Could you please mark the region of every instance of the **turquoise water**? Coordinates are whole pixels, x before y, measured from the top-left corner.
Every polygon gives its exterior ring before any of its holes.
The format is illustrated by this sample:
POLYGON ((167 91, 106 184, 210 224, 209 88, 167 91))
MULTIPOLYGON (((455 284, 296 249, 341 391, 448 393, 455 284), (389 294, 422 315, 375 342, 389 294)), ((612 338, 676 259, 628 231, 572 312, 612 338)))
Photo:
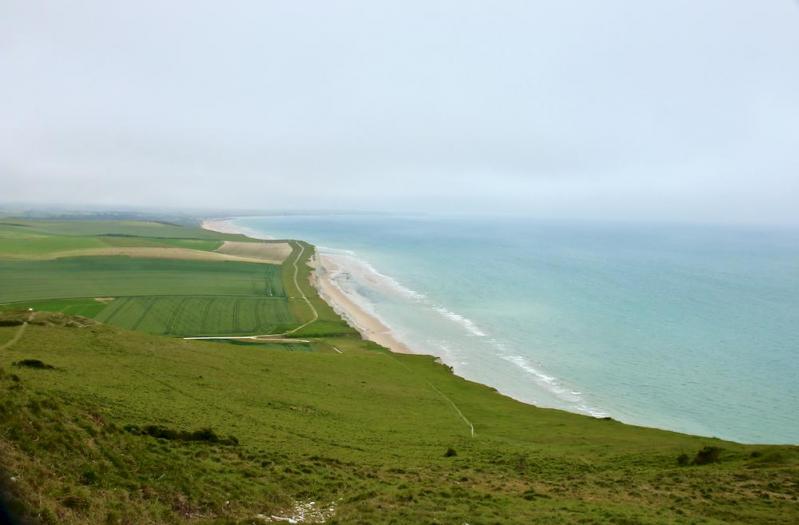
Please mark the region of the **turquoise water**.
POLYGON ((799 229, 696 226, 563 224, 516 219, 417 216, 319 215, 240 218, 234 223, 269 236, 306 239, 320 247, 346 269, 335 280, 349 294, 382 318, 398 337, 417 351, 438 355, 460 375, 495 387, 502 392, 529 403, 601 416, 608 415, 626 422, 748 442, 799 443, 799 229))

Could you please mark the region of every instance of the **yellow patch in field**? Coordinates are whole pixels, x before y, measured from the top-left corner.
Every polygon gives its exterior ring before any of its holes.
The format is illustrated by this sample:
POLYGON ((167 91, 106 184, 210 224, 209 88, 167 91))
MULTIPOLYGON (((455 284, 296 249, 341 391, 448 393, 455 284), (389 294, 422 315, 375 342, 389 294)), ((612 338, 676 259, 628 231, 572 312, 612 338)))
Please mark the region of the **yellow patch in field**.
POLYGON ((44 258, 49 259, 86 256, 126 256, 136 258, 146 258, 214 261, 229 261, 279 264, 279 262, 256 257, 247 257, 209 251, 196 250, 184 248, 140 247, 110 247, 106 248, 94 248, 62 251, 49 254, 44 258))
POLYGON ((226 241, 215 251, 219 253, 242 257, 257 259, 266 262, 277 264, 281 264, 292 253, 292 248, 289 243, 283 242, 250 242, 226 241))

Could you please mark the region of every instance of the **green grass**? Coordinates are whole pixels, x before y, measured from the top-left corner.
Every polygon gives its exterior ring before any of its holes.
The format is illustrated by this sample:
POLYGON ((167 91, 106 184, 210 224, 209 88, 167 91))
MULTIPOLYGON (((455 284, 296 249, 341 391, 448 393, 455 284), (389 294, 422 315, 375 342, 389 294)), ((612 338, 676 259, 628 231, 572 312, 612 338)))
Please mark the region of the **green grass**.
POLYGON ((27 302, 23 305, 17 304, 13 304, 0 305, 0 311, 7 310, 17 310, 21 307, 28 308, 32 308, 37 311, 60 312, 71 315, 75 315, 93 318, 106 308, 107 304, 103 302, 98 301, 93 298, 77 298, 75 299, 55 299, 27 302))
POLYGON ((527 523, 535 522, 648 523, 794 523, 798 517, 799 456, 795 447, 748 446, 627 425, 525 405, 457 377, 428 357, 392 355, 364 342, 341 344, 345 352, 293 351, 276 344, 238 345, 182 341, 104 327, 74 328, 32 325, 17 344, 1 354, 3 404, 0 425, 5 445, 0 448, 0 462, 21 481, 9 489, 20 506, 61 523, 98 523, 108 519, 140 523, 182 522, 190 514, 197 523, 250 523, 256 514, 286 514, 295 502, 337 503, 333 523, 527 523), (187 432, 209 427, 222 436, 234 435, 241 443, 236 447, 190 442, 173 442, 124 432, 125 425, 156 425, 187 432), (723 447, 721 463, 680 468, 675 459, 682 453, 693 455, 707 444, 723 447), (11 364, 22 359, 39 359, 57 370, 22 369, 11 364), (476 425, 473 438, 442 392, 476 425), (443 457, 449 447, 458 455, 443 457))
POLYGON ((210 251, 217 249, 225 240, 248 241, 253 240, 241 235, 222 234, 198 228, 184 227, 165 223, 136 221, 63 221, 0 219, 0 259, 29 259, 42 258, 64 251, 84 249, 116 247, 176 247, 210 251))
MULTIPOLYGON (((29 308, 93 317, 121 327, 174 336, 266 334, 288 330, 310 315, 306 304, 296 299, 288 300, 284 288, 285 274, 279 266, 266 264, 133 258, 125 256, 83 257, 36 260, 39 256, 66 250, 114 246, 178 247, 199 250, 213 250, 220 246, 223 240, 237 237, 202 230, 155 223, 63 221, 17 221, 0 225, 0 309, 29 308), (96 301, 94 297, 108 297, 116 299, 109 304, 96 301), (142 237, 147 233, 158 237, 142 237)), ((288 282, 297 297, 293 282, 288 282)))
POLYGON ((0 220, 0 236, 4 236, 8 233, 25 236, 34 234, 39 235, 78 237, 107 235, 124 235, 157 238, 230 240, 253 241, 242 235, 223 234, 198 228, 194 228, 159 222, 135 221, 118 221, 66 220, 62 221, 46 220, 30 220, 10 218, 0 220))
POLYGON ((312 501, 336 508, 328 523, 796 523, 799 519, 799 452, 796 447, 751 446, 633 426, 518 403, 483 385, 464 381, 428 356, 396 355, 360 338, 316 293, 309 281, 311 245, 293 241, 294 253, 282 266, 246 263, 103 257, 31 260, 69 239, 78 244, 93 239, 122 246, 176 246, 210 250, 228 236, 161 223, 6 220, 23 225, 0 224, 0 249, 24 251, 14 239, 48 238, 28 249, 29 260, 0 263, 0 345, 19 339, 0 353, 0 488, 16 512, 39 523, 263 523, 257 515, 290 515, 297 504, 312 501), (173 336, 283 332, 313 319, 301 292, 307 296, 320 317, 292 335, 306 343, 187 341, 173 336), (679 467, 677 457, 692 458, 706 446, 721 447, 720 463, 679 467), (95 318, 104 325, 40 311, 23 333, 18 325, 28 316, 27 307, 95 318), (126 429, 140 429, 155 425, 162 436, 218 436, 222 442, 159 438, 126 429), (13 364, 34 359, 54 368, 34 369, 13 364), (94 298, 116 298, 106 304, 94 298))
POLYGON ((120 256, 105 257, 79 257, 42 261, 0 261, 0 282, 4 283, 0 291, 0 303, 6 303, 56 298, 137 296, 150 295, 230 295, 285 296, 280 268, 274 265, 253 263, 152 259, 137 259, 120 256))

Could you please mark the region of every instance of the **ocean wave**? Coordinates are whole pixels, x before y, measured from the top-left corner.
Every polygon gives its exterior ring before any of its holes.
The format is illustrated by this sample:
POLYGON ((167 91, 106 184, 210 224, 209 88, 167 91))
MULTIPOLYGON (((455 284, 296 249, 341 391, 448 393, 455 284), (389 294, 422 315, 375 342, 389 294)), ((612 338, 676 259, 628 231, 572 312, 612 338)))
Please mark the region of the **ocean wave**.
POLYGON ((434 306, 433 309, 445 317, 455 322, 465 328, 471 335, 479 337, 485 337, 487 334, 478 328, 476 324, 471 320, 459 314, 453 312, 441 306, 434 306))
POLYGON ((365 285, 370 285, 379 290, 390 291, 403 297, 420 303, 426 299, 425 295, 409 288, 392 277, 382 273, 379 271, 367 261, 359 257, 352 250, 325 249, 323 254, 334 259, 341 266, 343 273, 348 274, 352 278, 365 285))
POLYGON ((569 389, 559 380, 553 376, 543 372, 534 366, 526 357, 518 355, 500 355, 501 358, 517 366, 532 376, 534 380, 538 385, 552 393, 562 400, 567 402, 577 410, 595 417, 604 417, 608 415, 604 412, 589 406, 588 406, 582 396, 581 392, 569 389))

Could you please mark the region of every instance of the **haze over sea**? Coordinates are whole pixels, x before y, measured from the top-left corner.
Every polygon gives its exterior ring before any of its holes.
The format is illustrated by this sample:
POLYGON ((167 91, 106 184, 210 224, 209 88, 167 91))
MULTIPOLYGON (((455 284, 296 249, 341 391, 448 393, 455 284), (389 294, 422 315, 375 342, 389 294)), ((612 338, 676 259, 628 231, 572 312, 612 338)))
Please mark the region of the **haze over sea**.
POLYGON ((620 421, 748 442, 799 443, 799 229, 767 227, 607 224, 537 222, 529 219, 449 216, 292 215, 235 219, 234 225, 267 236, 308 240, 336 258, 344 270, 334 281, 394 331, 396 336, 417 352, 438 355, 460 375, 494 387, 505 394, 537 405, 614 418, 620 421))

